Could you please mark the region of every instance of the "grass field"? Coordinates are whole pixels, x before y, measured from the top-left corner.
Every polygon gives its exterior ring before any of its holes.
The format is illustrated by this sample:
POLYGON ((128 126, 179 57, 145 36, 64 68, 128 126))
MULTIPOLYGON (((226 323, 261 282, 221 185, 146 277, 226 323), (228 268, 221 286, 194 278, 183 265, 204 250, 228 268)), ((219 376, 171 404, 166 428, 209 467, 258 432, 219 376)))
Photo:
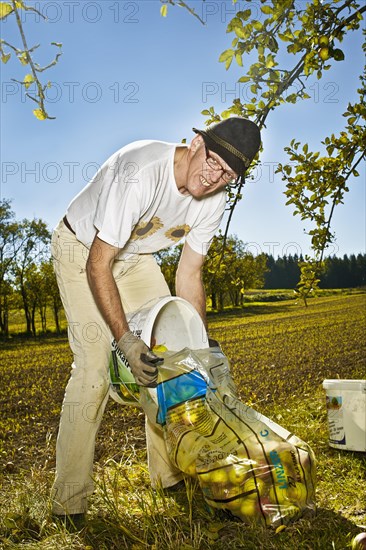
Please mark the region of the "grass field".
POLYGON ((144 434, 144 415, 140 409, 109 402, 97 440, 95 477, 98 489, 90 500, 87 527, 81 533, 70 534, 53 522, 49 509, 49 493, 55 466, 55 443, 59 415, 64 389, 69 373, 71 357, 66 338, 50 337, 38 340, 13 339, 1 344, 0 426, 1 506, 0 529, 0 547, 30 549, 173 549, 273 549, 342 550, 351 547, 352 536, 366 529, 366 453, 332 450, 328 445, 325 397, 321 382, 326 378, 366 378, 365 348, 366 318, 366 293, 326 296, 312 300, 307 308, 293 300, 276 302, 248 303, 242 310, 209 315, 210 334, 219 340, 229 360, 241 399, 311 444, 318 460, 317 513, 315 517, 301 519, 280 532, 211 516, 205 507, 199 489, 192 483, 174 497, 150 491, 146 462, 144 434))

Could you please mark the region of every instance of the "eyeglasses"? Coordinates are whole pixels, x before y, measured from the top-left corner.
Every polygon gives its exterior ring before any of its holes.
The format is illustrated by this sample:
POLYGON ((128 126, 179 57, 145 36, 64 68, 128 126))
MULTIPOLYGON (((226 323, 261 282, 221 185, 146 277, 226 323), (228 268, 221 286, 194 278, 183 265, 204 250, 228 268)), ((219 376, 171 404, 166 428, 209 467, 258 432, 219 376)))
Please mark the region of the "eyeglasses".
POLYGON ((226 184, 231 184, 235 183, 238 177, 235 173, 228 171, 221 166, 221 165, 214 157, 210 156, 210 152, 206 145, 205 144, 206 156, 206 161, 210 168, 211 168, 215 171, 222 171, 222 175, 221 177, 226 184))

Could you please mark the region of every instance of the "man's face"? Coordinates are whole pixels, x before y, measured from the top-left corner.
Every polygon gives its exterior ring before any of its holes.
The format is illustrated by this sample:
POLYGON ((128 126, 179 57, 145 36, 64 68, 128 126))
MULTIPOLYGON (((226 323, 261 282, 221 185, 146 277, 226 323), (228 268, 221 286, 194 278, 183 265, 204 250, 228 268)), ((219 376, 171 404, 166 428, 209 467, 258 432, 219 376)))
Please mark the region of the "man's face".
POLYGON ((186 179, 186 189, 189 194, 198 199, 215 193, 225 188, 230 181, 236 180, 237 175, 223 159, 217 154, 206 149, 202 136, 198 135, 192 141, 190 146, 191 150, 190 159, 186 179))

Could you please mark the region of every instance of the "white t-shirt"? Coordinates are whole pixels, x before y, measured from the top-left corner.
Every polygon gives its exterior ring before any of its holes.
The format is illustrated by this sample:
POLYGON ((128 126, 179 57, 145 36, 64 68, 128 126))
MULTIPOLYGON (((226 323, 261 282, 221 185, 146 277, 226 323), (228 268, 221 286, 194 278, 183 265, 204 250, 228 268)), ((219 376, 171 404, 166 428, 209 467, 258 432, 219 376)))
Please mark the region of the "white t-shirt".
POLYGON ((123 249, 120 256, 125 257, 131 254, 153 253, 173 245, 185 237, 191 248, 199 254, 205 255, 222 218, 226 202, 225 190, 199 200, 189 195, 182 195, 178 190, 174 175, 174 156, 176 147, 182 144, 143 140, 131 143, 118 151, 107 160, 88 184, 73 200, 68 207, 66 215, 79 240, 89 248, 97 232, 100 239, 116 247, 123 249))

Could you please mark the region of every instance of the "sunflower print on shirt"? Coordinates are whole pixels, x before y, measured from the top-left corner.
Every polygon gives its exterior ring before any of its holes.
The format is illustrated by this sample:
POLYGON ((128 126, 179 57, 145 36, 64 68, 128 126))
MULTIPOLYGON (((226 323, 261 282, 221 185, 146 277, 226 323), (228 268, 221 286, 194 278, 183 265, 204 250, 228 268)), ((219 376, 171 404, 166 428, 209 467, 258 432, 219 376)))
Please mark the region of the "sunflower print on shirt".
POLYGON ((163 223, 159 217, 155 216, 150 221, 146 222, 141 222, 136 225, 132 233, 130 238, 133 240, 144 239, 152 235, 161 228, 163 227, 163 223))
POLYGON ((175 242, 177 242, 181 240, 190 230, 191 229, 189 225, 183 224, 185 225, 179 225, 170 229, 165 232, 165 236, 169 239, 175 242))

